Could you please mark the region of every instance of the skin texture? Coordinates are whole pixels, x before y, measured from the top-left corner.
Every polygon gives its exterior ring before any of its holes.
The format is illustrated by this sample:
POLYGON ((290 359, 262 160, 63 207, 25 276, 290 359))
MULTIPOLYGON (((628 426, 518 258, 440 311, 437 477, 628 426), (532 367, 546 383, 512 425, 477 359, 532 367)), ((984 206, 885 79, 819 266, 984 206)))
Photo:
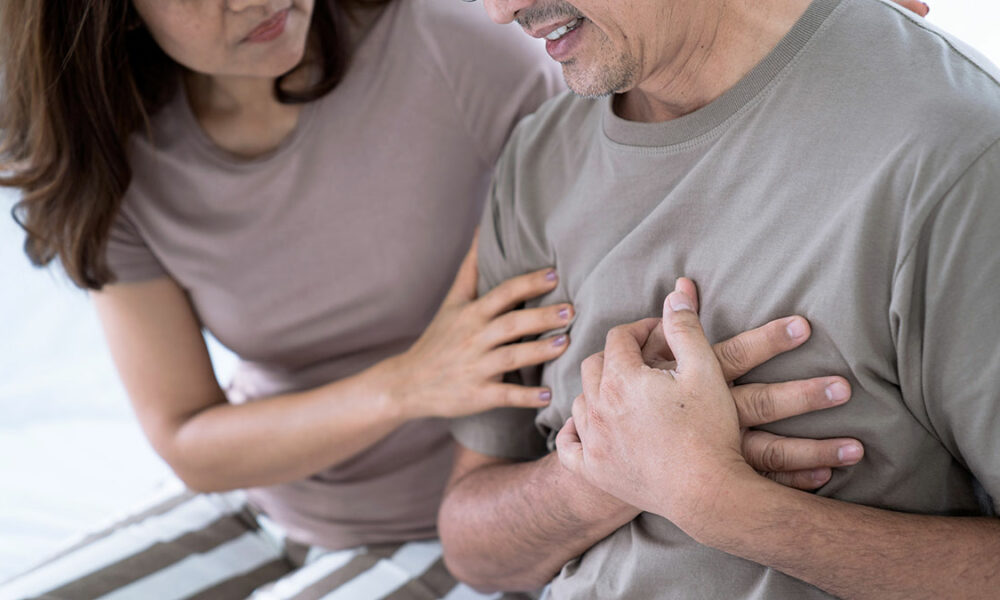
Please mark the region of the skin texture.
POLYGON ((661 329, 678 365, 669 373, 649 366, 642 353, 653 329, 644 321, 618 327, 609 332, 604 354, 591 357, 584 392, 574 403, 572 417, 556 438, 563 467, 616 498, 671 520, 699 542, 786 572, 838 596, 848 598, 985 598, 995 594, 1000 576, 1000 519, 983 517, 943 517, 897 513, 800 493, 774 484, 756 474, 739 453, 740 422, 722 370, 702 330, 691 297, 677 289, 666 298, 661 329), (635 446, 648 450, 637 456, 635 446))
MULTIPOLYGON (((214 376, 196 315, 179 285, 167 278, 142 283, 110 285, 93 295, 114 359, 144 431, 159 454, 193 490, 217 491, 295 481, 340 462, 373 445, 408 420, 426 417, 455 417, 502 406, 539 407, 547 404, 548 390, 500 384, 504 372, 554 359, 566 349, 568 338, 517 343, 520 339, 563 327, 573 316, 573 307, 563 304, 527 310, 510 310, 526 300, 553 290, 558 275, 545 270, 513 279, 480 299, 476 299, 476 258, 473 250, 463 263, 451 292, 428 329, 407 352, 378 363, 354 376, 301 392, 261 399, 245 405, 229 405, 214 376)), ((201 126, 221 148, 249 157, 273 149, 296 125, 298 107, 277 104, 272 92, 274 77, 293 68, 305 50, 305 30, 296 23, 307 22, 312 4, 306 1, 238 0, 140 0, 136 6, 145 25, 169 54, 188 70, 184 85, 201 126), (256 45, 242 41, 261 21, 291 6, 285 34, 266 44, 256 45)), ((803 452, 804 466, 790 478, 813 478, 809 452, 803 452)), ((361 15, 362 28, 378 14, 361 15)))
POLYGON ((133 0, 137 12, 159 46, 176 61, 197 73, 208 74, 215 78, 226 77, 275 78, 296 66, 304 55, 309 24, 313 8, 313 0, 133 0), (284 34, 271 42, 255 43, 245 40, 246 36, 264 21, 276 13, 289 8, 284 34))
MULTIPOLYGON (((639 508, 608 493, 564 466, 555 452, 537 461, 519 463, 487 456, 461 447, 441 511, 439 526, 448 566, 458 577, 484 591, 538 589, 550 580, 563 564, 632 519, 639 513, 639 508), (465 535, 470 530, 478 532, 476 536, 465 535)), ((748 462, 774 480, 799 489, 816 489, 832 476, 829 467, 854 465, 864 453, 860 443, 853 439, 809 440, 788 439, 743 429, 736 441, 748 462)), ((733 387, 733 404, 740 428, 745 428, 845 403, 851 391, 846 381, 836 376, 770 385, 748 385, 733 387)), ((793 350, 810 338, 808 323, 798 316, 772 322, 714 346, 725 380, 732 380, 781 353, 793 350)), ((649 335, 643 356, 659 369, 675 369, 665 337, 649 335)), ((660 330, 658 319, 648 319, 639 323, 647 332, 660 330)), ((677 284, 696 299, 694 283, 684 278, 677 284)), ((584 384, 591 385, 593 360, 584 363, 584 384)))
MULTIPOLYGON (((201 126, 216 145, 235 155, 248 158, 263 154, 277 147, 297 125, 300 106, 281 104, 273 97, 272 88, 274 79, 294 68, 305 56, 308 31, 314 0, 135 0, 134 5, 144 24, 154 39, 169 56, 186 68, 185 85, 189 102, 201 126), (284 31, 277 39, 265 42, 248 41, 247 35, 269 18, 283 10, 289 10, 284 31)), ((302 70, 300 79, 310 77, 308 70, 302 70)))
MULTIPOLYGON (((994 518, 954 517, 902 514, 805 494, 762 478, 741 453, 740 410, 734 406, 735 394, 726 386, 725 366, 708 343, 698 321, 692 294, 680 285, 665 303, 661 333, 677 366, 665 373, 653 358, 660 351, 647 348, 656 323, 638 322, 610 331, 604 353, 588 360, 583 369, 584 393, 573 405, 573 416, 556 439, 561 472, 551 459, 516 465, 464 452, 440 515, 446 555, 456 573, 483 588, 511 585, 536 587, 561 566, 556 559, 543 564, 538 547, 556 551, 562 543, 578 553, 627 516, 619 511, 623 503, 664 516, 702 543, 782 571, 843 598, 985 598, 995 596, 1000 582, 1000 520, 994 518), (458 539, 458 523, 480 533, 474 541, 458 539), (518 540, 503 531, 518 520, 518 540), (501 556, 499 566, 488 565, 490 552, 501 556), (565 511, 549 508, 569 497, 565 511), (563 537, 546 547, 545 534, 563 537)), ((692 111, 719 96, 730 76, 750 70, 761 48, 774 47, 777 32, 788 27, 805 2, 754 2, 756 14, 738 14, 744 3, 652 3, 641 0, 613 4, 603 0, 581 0, 573 4, 620 49, 633 51, 640 66, 640 78, 617 99, 616 111, 624 117, 641 121, 668 120, 692 111), (664 41, 654 29, 664 22, 658 8, 691 28, 687 39, 697 39, 713 29, 719 33, 706 45, 664 41), (780 27, 752 26, 760 14, 770 14, 780 27), (617 35, 611 23, 623 23, 629 35, 617 35), (742 22, 750 26, 741 33, 731 24, 742 22), (699 20, 713 15, 714 23, 699 20)), ((486 0, 488 10, 498 22, 510 21, 539 2, 531 0, 486 0)), ((597 41, 579 51, 578 60, 592 60, 597 41)), ((907 3, 926 14, 926 7, 907 3)))
MULTIPOLYGON (((606 0, 483 0, 487 11, 496 23, 518 22, 532 37, 539 37, 581 15, 586 19, 575 33, 578 39, 571 54, 560 59, 567 85, 581 96, 601 96, 619 92, 617 111, 624 118, 641 121, 665 121, 694 111, 719 96, 737 82, 751 66, 760 61, 774 45, 771 41, 782 36, 804 11, 808 3, 802 0, 775 0, 759 3, 689 2, 684 3, 643 0, 610 3, 606 0)), ((928 13, 926 4, 912 0, 899 0, 900 4, 920 14, 928 13)))
POLYGON ((374 444, 408 420, 431 416, 454 417, 502 406, 539 407, 548 404, 546 389, 504 385, 497 382, 504 371, 554 358, 564 351, 569 341, 557 345, 545 339, 529 343, 509 343, 520 338, 562 326, 572 315, 571 306, 559 305, 526 311, 505 312, 511 307, 556 287, 550 270, 543 270, 510 280, 482 298, 475 300, 475 253, 469 253, 444 304, 422 337, 406 352, 376 364, 358 374, 308 391, 261 399, 244 405, 228 405, 214 375, 197 320, 182 290, 168 277, 134 284, 114 284, 93 295, 111 352, 144 432, 158 452, 190 488, 201 491, 218 491, 298 480, 344 460, 374 444))
MULTIPOLYGON (((547 390, 498 384, 502 372, 553 359, 565 350, 569 339, 516 343, 522 338, 564 326, 574 314, 568 304, 510 312, 512 308, 557 286, 557 276, 548 269, 513 279, 480 299, 476 299, 476 258, 473 250, 463 263, 448 297, 423 336, 406 352, 381 362, 358 374, 310 390, 261 399, 245 405, 229 405, 215 378, 197 317, 182 289, 169 277, 133 284, 114 284, 92 294, 112 355, 144 432, 158 452, 190 488, 201 491, 216 491, 275 484, 301 479, 340 462, 369 447, 409 420, 427 417, 454 417, 502 406, 540 407, 547 403, 547 390)), ((299 107, 279 104, 272 94, 275 77, 293 68, 304 55, 311 0, 140 0, 135 4, 144 24, 168 54, 186 68, 185 89, 201 126, 217 145, 237 155, 252 156, 274 149, 294 127, 299 107), (245 42, 246 35, 273 14, 290 7, 285 33, 263 44, 245 42)), ((360 15, 358 36, 378 13, 360 15)))

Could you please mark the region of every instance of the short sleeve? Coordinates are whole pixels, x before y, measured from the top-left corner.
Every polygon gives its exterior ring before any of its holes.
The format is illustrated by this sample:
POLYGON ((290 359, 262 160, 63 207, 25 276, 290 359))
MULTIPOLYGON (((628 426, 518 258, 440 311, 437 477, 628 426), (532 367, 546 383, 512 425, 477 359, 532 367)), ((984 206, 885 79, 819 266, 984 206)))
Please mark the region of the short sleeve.
POLYGON ((120 210, 112 225, 105 255, 108 265, 115 277, 115 283, 125 283, 143 281, 165 276, 167 272, 148 246, 133 221, 127 214, 125 210, 120 210))
POLYGON ((894 283, 891 319, 895 327, 900 383, 905 401, 917 415, 925 418, 932 432, 959 462, 965 466, 993 499, 994 509, 1000 511, 1000 388, 1000 210, 1000 141, 985 151, 931 211, 914 244, 900 264, 894 283))
MULTIPOLYGON (((452 426, 452 433, 456 440, 467 448, 490 456, 521 460, 539 458, 547 453, 546 441, 535 425, 537 411, 533 409, 502 408, 454 420, 452 426)), ((509 148, 498 165, 479 228, 478 254, 479 275, 478 290, 481 296, 509 278, 524 272, 513 253, 512 240, 505 232, 513 226, 510 199, 507 192, 506 159, 513 149, 509 148)), ((539 369, 526 369, 505 375, 504 382, 536 386, 540 381, 539 369)))

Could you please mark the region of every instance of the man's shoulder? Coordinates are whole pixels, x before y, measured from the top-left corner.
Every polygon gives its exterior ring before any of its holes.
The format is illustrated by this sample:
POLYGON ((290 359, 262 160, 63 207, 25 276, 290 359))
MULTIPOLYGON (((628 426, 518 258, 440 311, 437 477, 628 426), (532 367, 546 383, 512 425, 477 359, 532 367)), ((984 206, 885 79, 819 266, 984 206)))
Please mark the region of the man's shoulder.
MULTIPOLYGON (((988 137, 1000 135, 1000 69, 982 54, 955 36, 888 0, 844 0, 844 21, 851 30, 847 37, 841 39, 843 54, 836 57, 846 57, 845 69, 856 69, 869 86, 882 88, 881 98, 903 119, 913 119, 924 124, 926 133, 961 134, 971 130, 988 137)), ((862 91, 867 87, 863 84, 848 92, 862 91)))
POLYGON ((505 152, 505 157, 510 161, 521 163, 527 161, 538 164, 538 160, 546 156, 554 157, 560 156, 567 150, 582 149, 593 143, 594 132, 599 132, 602 125, 603 105, 608 99, 581 98, 568 90, 551 98, 539 107, 537 111, 521 121, 514 132, 505 152))

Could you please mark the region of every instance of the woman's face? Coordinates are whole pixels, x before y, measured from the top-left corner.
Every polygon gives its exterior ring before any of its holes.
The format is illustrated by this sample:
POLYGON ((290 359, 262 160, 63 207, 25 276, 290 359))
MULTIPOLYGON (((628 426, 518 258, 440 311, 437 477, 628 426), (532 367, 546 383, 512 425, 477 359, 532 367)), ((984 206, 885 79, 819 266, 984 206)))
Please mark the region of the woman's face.
POLYGON ((301 60, 304 53, 314 0, 133 0, 135 8, 156 42, 175 61, 193 71, 211 76, 277 77, 295 67, 301 60))

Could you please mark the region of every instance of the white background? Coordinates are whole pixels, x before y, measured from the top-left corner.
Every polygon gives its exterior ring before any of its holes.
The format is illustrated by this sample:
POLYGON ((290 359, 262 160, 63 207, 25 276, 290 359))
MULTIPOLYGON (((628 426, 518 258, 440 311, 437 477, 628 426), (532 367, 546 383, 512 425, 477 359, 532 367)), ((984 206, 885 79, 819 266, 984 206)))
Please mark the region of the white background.
MULTIPOLYGON (((0 580, 22 569, 84 529, 91 529, 149 497, 171 481, 170 472, 149 448, 132 417, 110 361, 97 322, 85 294, 70 286, 58 272, 31 269, 21 251, 22 235, 6 214, 15 199, 11 193, 0 189, 0 371, 0 580)), ((929 20, 962 38, 1000 65, 1000 5, 984 0, 932 0, 929 20)), ((232 370, 233 358, 215 344, 212 348, 221 380, 232 370)))

